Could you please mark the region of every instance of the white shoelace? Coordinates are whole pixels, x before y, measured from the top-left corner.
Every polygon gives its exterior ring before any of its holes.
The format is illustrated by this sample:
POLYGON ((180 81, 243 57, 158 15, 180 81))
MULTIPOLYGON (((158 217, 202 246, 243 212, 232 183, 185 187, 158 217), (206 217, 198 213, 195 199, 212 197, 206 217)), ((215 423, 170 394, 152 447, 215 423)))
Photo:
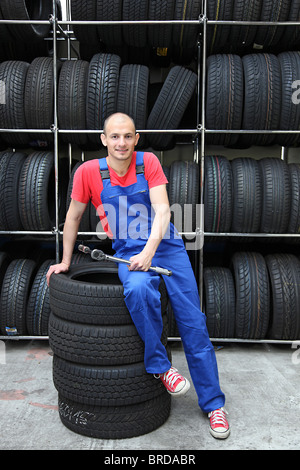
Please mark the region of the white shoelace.
POLYGON ((211 422, 212 426, 220 425, 226 428, 228 425, 226 417, 227 411, 222 408, 209 412, 208 417, 211 418, 211 422))
POLYGON ((180 374, 178 372, 175 368, 171 367, 167 372, 163 374, 163 376, 167 383, 171 386, 173 386, 177 379, 180 378, 180 374))

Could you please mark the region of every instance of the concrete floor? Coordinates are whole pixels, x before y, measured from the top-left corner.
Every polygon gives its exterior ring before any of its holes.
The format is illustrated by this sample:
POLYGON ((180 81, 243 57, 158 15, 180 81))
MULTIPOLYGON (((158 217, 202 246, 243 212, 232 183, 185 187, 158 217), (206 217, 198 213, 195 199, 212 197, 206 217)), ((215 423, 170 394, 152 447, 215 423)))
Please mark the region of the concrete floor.
MULTIPOLYGON (((298 421, 300 414, 300 350, 294 349, 289 345, 225 343, 221 346, 215 344, 220 376, 221 386, 227 398, 226 403, 232 433, 226 441, 215 440, 209 433, 207 417, 200 411, 193 386, 185 397, 173 399, 170 417, 163 426, 151 433, 130 439, 118 440, 106 440, 89 438, 70 431, 61 423, 57 408, 57 393, 52 380, 52 354, 47 340, 10 341, 0 342, 0 414, 1 418, 0 435, 0 450, 104 450, 110 454, 114 451, 147 450, 156 450, 166 454, 169 449, 189 452, 203 450, 251 450, 300 449, 300 441, 298 421)), ((186 376, 190 378, 181 343, 172 343, 173 364, 186 376)))

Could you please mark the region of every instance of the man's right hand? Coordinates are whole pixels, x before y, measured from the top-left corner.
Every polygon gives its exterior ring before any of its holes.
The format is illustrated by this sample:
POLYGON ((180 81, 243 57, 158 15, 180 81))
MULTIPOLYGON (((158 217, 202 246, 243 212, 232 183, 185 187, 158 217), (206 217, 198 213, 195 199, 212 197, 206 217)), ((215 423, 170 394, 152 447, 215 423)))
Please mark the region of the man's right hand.
POLYGON ((47 284, 49 287, 50 277, 53 273, 55 274, 67 272, 69 269, 69 265, 63 262, 61 262, 61 263, 50 266, 50 267, 46 275, 47 283, 47 284))

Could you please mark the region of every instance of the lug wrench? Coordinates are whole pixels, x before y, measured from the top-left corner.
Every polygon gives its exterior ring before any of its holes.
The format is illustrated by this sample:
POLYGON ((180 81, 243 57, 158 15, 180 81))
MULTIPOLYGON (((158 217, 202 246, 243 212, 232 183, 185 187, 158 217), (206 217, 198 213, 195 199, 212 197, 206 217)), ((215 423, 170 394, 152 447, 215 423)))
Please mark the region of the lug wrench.
MULTIPOLYGON (((119 263, 131 264, 132 263, 128 260, 108 255, 103 252, 103 251, 96 249, 91 250, 89 247, 83 245, 79 245, 77 250, 81 251, 86 254, 90 254, 92 259, 99 261, 103 260, 112 261, 119 263)), ((152 266, 148 269, 159 274, 170 276, 172 275, 172 271, 159 267, 152 266)))

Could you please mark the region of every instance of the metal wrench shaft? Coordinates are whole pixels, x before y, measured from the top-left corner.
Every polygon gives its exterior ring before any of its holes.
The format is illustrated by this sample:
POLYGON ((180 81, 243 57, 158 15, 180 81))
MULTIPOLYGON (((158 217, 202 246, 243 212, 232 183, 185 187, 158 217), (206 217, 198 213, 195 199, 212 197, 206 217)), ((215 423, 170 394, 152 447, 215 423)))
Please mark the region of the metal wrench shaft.
MULTIPOLYGON (((104 251, 98 250, 96 249, 92 250, 88 247, 83 245, 78 245, 78 249, 84 253, 90 254, 92 258, 99 261, 104 259, 107 260, 113 261, 117 263, 122 263, 130 265, 132 263, 128 260, 127 260, 113 256, 108 255, 103 252, 104 251)), ((159 274, 170 276, 172 275, 172 271, 159 267, 152 266, 148 269, 159 274)))

